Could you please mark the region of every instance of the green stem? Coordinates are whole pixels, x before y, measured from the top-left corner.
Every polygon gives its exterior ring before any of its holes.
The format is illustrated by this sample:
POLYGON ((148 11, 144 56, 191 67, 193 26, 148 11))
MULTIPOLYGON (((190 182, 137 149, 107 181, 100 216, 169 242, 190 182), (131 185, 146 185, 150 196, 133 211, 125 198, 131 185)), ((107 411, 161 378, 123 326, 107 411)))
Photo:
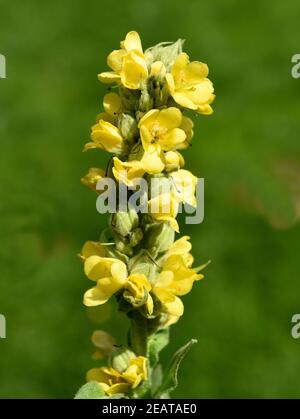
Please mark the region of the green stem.
POLYGON ((147 356, 147 342, 148 336, 147 319, 143 316, 136 310, 134 310, 131 318, 130 337, 132 349, 138 356, 147 356))

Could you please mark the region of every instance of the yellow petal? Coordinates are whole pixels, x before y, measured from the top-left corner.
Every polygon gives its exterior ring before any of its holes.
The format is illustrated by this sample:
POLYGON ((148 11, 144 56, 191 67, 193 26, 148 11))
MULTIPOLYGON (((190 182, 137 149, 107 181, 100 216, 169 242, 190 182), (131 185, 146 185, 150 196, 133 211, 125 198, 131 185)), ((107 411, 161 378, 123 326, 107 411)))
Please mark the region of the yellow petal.
POLYGON ((118 128, 106 121, 101 120, 92 127, 91 137, 93 141, 97 146, 106 150, 110 152, 121 154, 126 146, 123 138, 118 128))
POLYGON ((86 259, 91 256, 97 256, 104 257, 106 253, 105 249, 106 248, 99 243, 100 242, 91 241, 87 241, 84 245, 81 251, 81 255, 82 255, 84 259, 86 259))
POLYGON ((141 41, 139 34, 135 31, 131 31, 127 33, 125 40, 121 43, 121 47, 125 49, 127 51, 136 50, 142 52, 143 52, 142 48, 141 41))
POLYGON ((175 80, 175 84, 179 83, 182 76, 182 73, 185 69, 189 62, 189 57, 186 53, 183 53, 179 54, 174 63, 172 67, 172 74, 175 80))
POLYGON ((111 92, 104 96, 103 103, 104 110, 110 115, 114 116, 119 113, 120 113, 121 107, 121 99, 119 95, 115 93, 111 92))
POLYGON ((150 174, 157 174, 162 172, 164 168, 164 163, 163 161, 164 157, 162 152, 159 146, 157 145, 150 145, 152 146, 148 146, 141 160, 141 164, 145 172, 149 173, 150 174))
POLYGON ((182 255, 186 254, 190 252, 192 248, 192 246, 189 240, 190 240, 190 237, 188 236, 184 236, 174 242, 167 253, 168 256, 175 254, 182 255))
POLYGON ((106 277, 108 278, 103 278, 98 281, 96 286, 86 291, 84 295, 84 305, 89 307, 94 306, 101 305, 105 303, 118 291, 124 286, 125 280, 124 283, 117 280, 113 277, 106 277))
POLYGON ((189 63, 185 69, 186 82, 189 84, 194 84, 198 83, 202 79, 207 77, 209 72, 208 67, 205 63, 200 62, 196 61, 192 61, 194 62, 189 63))
POLYGON ((107 394, 111 396, 112 395, 120 393, 127 393, 130 388, 130 384, 128 383, 116 383, 109 387, 106 391, 107 394))
POLYGON ((156 119, 159 114, 159 110, 157 109, 153 109, 149 111, 140 119, 138 126, 140 128, 143 126, 147 127, 149 129, 156 120, 156 119))
POLYGON ((121 77, 117 74, 114 72, 103 72, 99 74, 98 75, 98 79, 103 83, 108 84, 113 83, 117 83, 121 81, 121 77))
POLYGON ((186 92, 184 91, 175 91, 175 92, 173 95, 174 100, 179 104, 182 106, 192 110, 197 110, 198 106, 188 97, 186 92))
POLYGON ((105 381, 106 379, 106 375, 103 370, 102 368, 93 368, 89 370, 86 375, 86 380, 87 382, 92 381, 99 381, 97 382, 105 381))
POLYGON ((123 59, 122 69, 121 74, 121 81, 123 85, 129 89, 138 89, 141 87, 141 83, 148 77, 148 72, 146 63, 144 57, 134 51, 129 52, 123 59))
POLYGON ((172 74, 168 73, 170 74, 166 74, 166 79, 168 88, 171 95, 173 95, 175 91, 175 82, 173 77, 172 74))
POLYGON ((121 182, 129 186, 133 185, 135 180, 143 176, 145 172, 145 170, 143 166, 142 165, 141 161, 135 161, 135 160, 127 162, 123 162, 119 159, 116 157, 114 157, 113 162, 114 162, 114 166, 112 170, 115 178, 120 182, 121 182))
POLYGON ((175 297, 173 301, 170 302, 166 302, 164 305, 165 310, 170 314, 173 316, 179 317, 183 315, 184 309, 183 303, 179 297, 175 297))
POLYGON ((108 55, 107 59, 107 63, 108 65, 115 73, 120 74, 122 67, 123 59, 126 53, 122 50, 114 50, 108 55))
POLYGON ((176 128, 180 126, 182 121, 182 115, 181 111, 177 108, 173 107, 169 107, 160 111, 157 117, 156 122, 161 126, 169 130, 176 128))
POLYGON ((182 129, 178 128, 175 128, 171 130, 165 135, 160 138, 159 143, 164 151, 166 151, 170 150, 174 148, 179 144, 184 142, 186 138, 186 134, 185 133, 182 129))

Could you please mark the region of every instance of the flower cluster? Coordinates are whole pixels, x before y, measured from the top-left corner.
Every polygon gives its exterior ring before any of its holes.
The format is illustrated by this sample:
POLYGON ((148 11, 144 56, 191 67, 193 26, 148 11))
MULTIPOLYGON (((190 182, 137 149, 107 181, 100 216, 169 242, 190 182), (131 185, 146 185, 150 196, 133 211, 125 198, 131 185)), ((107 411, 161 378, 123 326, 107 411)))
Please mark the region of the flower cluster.
POLYGON ((113 85, 114 89, 104 96, 103 111, 97 117, 91 131, 91 141, 85 145, 84 150, 99 148, 114 154, 105 173, 101 168, 91 168, 81 181, 94 191, 99 180, 108 175, 119 185, 132 186, 138 178, 157 179, 157 188, 152 190, 148 202, 149 211, 145 214, 139 214, 130 206, 111 215, 108 228, 103 231, 98 241, 87 241, 80 254, 85 274, 95 285, 84 294, 84 303, 87 307, 102 305, 115 295, 120 311, 126 313, 131 322, 128 344, 120 349, 112 344, 113 339, 100 330, 93 335, 93 342, 98 348, 98 358, 108 357, 109 366, 89 370, 86 381, 97 381, 107 397, 117 393, 137 397, 134 392, 140 387, 146 389, 143 394, 153 395, 145 383, 151 382, 151 375, 157 362, 150 359, 149 350, 158 333, 166 330, 183 315, 184 307, 181 297, 190 292, 195 282, 203 278, 198 269, 192 267, 191 243, 186 235, 175 241, 175 232, 180 232, 176 218, 179 206, 183 203, 196 207, 195 191, 197 179, 193 174, 184 168, 185 162, 181 152, 190 145, 193 135, 193 121, 183 112, 188 111, 205 115, 212 114, 211 104, 214 99, 213 86, 209 79, 207 65, 197 61, 190 62, 188 55, 182 51, 183 40, 172 43, 162 43, 143 51, 141 41, 137 32, 128 32, 119 49, 108 54, 107 63, 112 71, 100 73, 98 77, 101 82, 113 85))

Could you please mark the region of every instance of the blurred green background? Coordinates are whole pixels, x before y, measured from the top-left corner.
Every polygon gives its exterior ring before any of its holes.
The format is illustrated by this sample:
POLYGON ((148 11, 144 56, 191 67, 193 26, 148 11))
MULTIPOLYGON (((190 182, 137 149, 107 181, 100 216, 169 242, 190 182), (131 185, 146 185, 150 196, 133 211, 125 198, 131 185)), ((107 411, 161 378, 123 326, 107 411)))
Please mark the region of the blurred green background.
POLYGON ((106 69, 106 55, 119 44, 129 30, 137 30, 141 35, 144 48, 165 40, 186 39, 185 49, 191 57, 208 63, 217 94, 212 117, 197 117, 193 145, 185 154, 187 166, 196 176, 205 178, 205 221, 197 226, 181 225, 181 232, 192 236, 196 263, 212 262, 206 272, 206 279, 194 287, 193 292, 184 298, 185 316, 172 329, 171 345, 162 353, 165 363, 175 350, 192 337, 198 338, 199 344, 193 347, 184 363, 175 397, 300 397, 300 342, 291 338, 291 316, 300 311, 299 254, 300 226, 300 108, 299 103, 300 81, 291 78, 291 56, 300 52, 299 33, 300 9, 295 0, 275 1, 262 0, 234 1, 128 0, 124 2, 54 0, 50 2, 30 1, 14 3, 0 0, 0 52, 7 58, 7 79, 0 79, 0 193, 0 313, 5 314, 7 322, 7 339, 0 339, 0 397, 72 397, 84 380, 86 370, 95 365, 90 356, 93 350, 90 341, 91 332, 97 328, 112 331, 119 341, 124 342, 127 324, 111 304, 89 312, 82 305, 82 294, 90 285, 76 256, 85 240, 97 238, 107 219, 95 210, 95 195, 81 186, 79 179, 92 166, 104 166, 108 156, 98 151, 82 154, 82 147, 89 137, 90 126, 100 109, 105 88, 97 81, 96 74, 106 69))

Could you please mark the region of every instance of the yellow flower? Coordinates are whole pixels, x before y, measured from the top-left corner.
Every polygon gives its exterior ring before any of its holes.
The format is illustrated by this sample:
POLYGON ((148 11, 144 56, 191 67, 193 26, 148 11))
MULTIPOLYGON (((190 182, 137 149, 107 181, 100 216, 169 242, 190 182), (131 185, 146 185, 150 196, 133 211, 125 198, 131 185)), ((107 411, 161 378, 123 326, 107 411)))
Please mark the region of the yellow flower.
POLYGON ((148 375, 147 370, 147 358, 141 356, 130 359, 129 365, 124 372, 120 372, 114 368, 108 367, 94 368, 88 371, 87 376, 87 381, 97 381, 101 387, 108 396, 118 393, 126 393, 131 389, 135 389, 142 381, 147 380, 148 375))
POLYGON ((146 150, 150 144, 159 145, 163 151, 173 150, 177 145, 185 141, 186 135, 183 129, 179 128, 182 123, 182 115, 179 109, 174 107, 170 107, 159 111, 161 110, 155 109, 151 110, 144 115, 139 122, 139 126, 140 130, 143 147, 146 150))
POLYGON ((108 55, 107 62, 108 66, 114 71, 110 72, 105 72, 98 75, 99 80, 104 83, 121 83, 129 89, 140 89, 143 82, 148 76, 148 71, 146 61, 143 52, 140 38, 137 32, 131 31, 126 36, 125 40, 121 42, 121 49, 115 50, 108 55))
POLYGON ((179 128, 182 123, 182 115, 179 109, 173 107, 161 110, 154 109, 146 113, 141 119, 139 123, 140 132, 143 148, 145 152, 141 162, 147 173, 153 174, 160 173, 164 168, 164 158, 163 151, 167 151, 175 149, 180 144, 186 140, 186 134, 183 129, 179 128))
POLYGON ((115 177, 118 181, 123 183, 128 186, 132 186, 134 184, 134 180, 143 176, 145 172, 144 168, 141 161, 134 160, 126 162, 121 161, 119 158, 115 157, 113 158, 114 166, 112 170, 115 177))
POLYGON ((177 197, 172 190, 168 192, 165 192, 160 194, 155 197, 151 198, 148 202, 148 207, 152 217, 157 220, 162 221, 168 222, 173 229, 177 232, 179 232, 179 227, 176 218, 178 212, 179 202, 177 197))
POLYGON ((105 171, 101 169, 95 168, 90 168, 88 174, 81 178, 81 182, 86 186, 91 189, 96 191, 96 187, 99 180, 103 178, 105 175, 105 171))
POLYGON ((197 180, 197 178, 190 172, 187 170, 181 169, 170 173, 170 177, 171 177, 173 182, 175 195, 180 202, 186 203, 193 207, 196 207, 196 199, 195 195, 197 180))
POLYGON ((151 285, 145 275, 141 274, 131 274, 128 278, 125 288, 124 297, 129 296, 134 301, 136 306, 139 306, 146 303, 146 307, 149 314, 153 314, 153 299, 149 293, 151 290, 151 285))
POLYGON ((114 294, 123 289, 125 289, 126 295, 130 295, 135 303, 136 302, 145 303, 150 315, 154 309, 152 299, 149 293, 151 286, 144 274, 138 274, 128 275, 125 263, 117 259, 93 255, 85 258, 84 270, 87 277, 91 280, 96 281, 97 285, 84 293, 84 303, 87 307, 101 305, 107 302, 114 294))
POLYGON ((162 260, 165 260, 174 255, 178 255, 182 257, 186 267, 191 267, 193 262, 193 257, 190 252, 192 248, 192 246, 190 242, 189 243, 190 237, 188 236, 183 236, 172 244, 169 249, 163 257, 162 260))
POLYGON ((165 259, 163 265, 163 269, 159 275, 153 287, 152 291, 160 301, 164 311, 173 316, 179 317, 183 314, 184 308, 182 301, 178 296, 182 296, 188 293, 192 288, 194 282, 203 278, 203 274, 197 274, 196 271, 186 266, 185 259, 179 254, 172 254, 165 259))
POLYGON ((207 78, 208 74, 208 68, 206 64, 197 61, 189 62, 189 56, 185 53, 180 53, 172 67, 171 72, 166 75, 166 79, 168 84, 169 90, 175 101, 183 107, 197 111, 199 113, 208 115, 212 113, 213 111, 210 105, 213 101, 215 97, 212 82, 207 78))
POLYGON ((121 98, 115 93, 109 93, 104 96, 103 105, 105 111, 97 115, 96 122, 92 127, 92 131, 91 136, 92 142, 87 143, 84 148, 84 151, 94 148, 100 148, 116 154, 123 154, 127 149, 127 145, 122 136, 118 127, 117 129, 118 116, 122 111, 121 98))
POLYGON ((84 150, 85 151, 92 148, 100 148, 112 153, 119 154, 123 154, 126 150, 126 145, 124 140, 119 129, 115 126, 109 122, 105 121, 104 119, 100 119, 96 124, 92 126, 92 131, 91 136, 92 142, 86 144, 84 150))

